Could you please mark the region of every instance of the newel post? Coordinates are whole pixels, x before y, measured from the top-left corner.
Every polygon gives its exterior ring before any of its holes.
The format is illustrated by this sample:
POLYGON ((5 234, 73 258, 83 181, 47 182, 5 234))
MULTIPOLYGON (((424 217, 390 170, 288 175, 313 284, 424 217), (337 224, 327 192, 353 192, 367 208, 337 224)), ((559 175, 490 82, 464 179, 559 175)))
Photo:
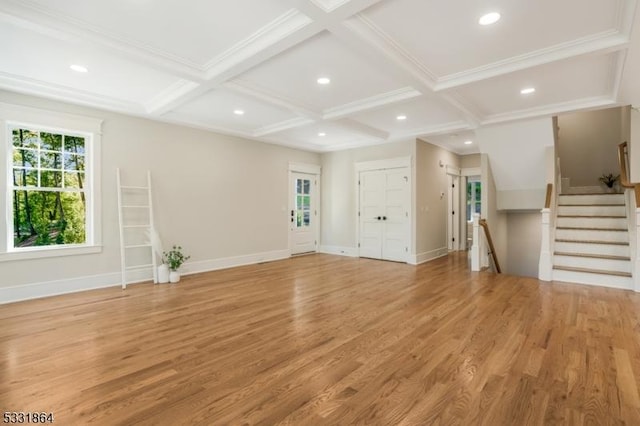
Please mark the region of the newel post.
POLYGON ((479 223, 480 215, 477 213, 473 213, 473 240, 471 250, 471 271, 480 271, 480 233, 479 229, 480 227, 479 223))
POLYGON ((545 281, 552 281, 552 264, 551 241, 551 229, 550 225, 551 211, 548 207, 541 210, 542 218, 541 241, 541 246, 539 264, 539 279, 545 281))

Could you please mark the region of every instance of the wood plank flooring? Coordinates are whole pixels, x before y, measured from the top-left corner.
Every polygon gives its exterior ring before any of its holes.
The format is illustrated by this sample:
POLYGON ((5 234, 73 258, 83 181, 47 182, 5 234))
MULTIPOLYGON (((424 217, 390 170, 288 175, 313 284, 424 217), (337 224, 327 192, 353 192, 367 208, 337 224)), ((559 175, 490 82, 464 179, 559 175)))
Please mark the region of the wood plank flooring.
POLYGON ((124 291, 114 288, 0 306, 0 406, 3 410, 53 412, 56 425, 169 425, 192 424, 215 425, 572 425, 640 425, 640 323, 640 295, 626 291, 558 283, 550 284, 511 276, 469 272, 465 255, 453 255, 419 266, 324 255, 314 255, 185 277, 178 285, 139 284, 124 291))

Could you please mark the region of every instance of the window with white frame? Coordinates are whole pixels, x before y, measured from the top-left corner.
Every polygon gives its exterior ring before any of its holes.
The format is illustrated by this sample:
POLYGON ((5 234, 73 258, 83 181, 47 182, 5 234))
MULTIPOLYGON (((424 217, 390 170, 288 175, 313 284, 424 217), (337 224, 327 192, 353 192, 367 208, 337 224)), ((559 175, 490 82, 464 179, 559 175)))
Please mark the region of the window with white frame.
POLYGON ((99 152, 101 120, 7 104, 0 104, 0 115, 3 137, 6 147, 2 152, 7 157, 3 159, 6 194, 2 211, 6 212, 4 247, 0 246, 0 260, 97 252, 101 243, 99 197, 99 152))

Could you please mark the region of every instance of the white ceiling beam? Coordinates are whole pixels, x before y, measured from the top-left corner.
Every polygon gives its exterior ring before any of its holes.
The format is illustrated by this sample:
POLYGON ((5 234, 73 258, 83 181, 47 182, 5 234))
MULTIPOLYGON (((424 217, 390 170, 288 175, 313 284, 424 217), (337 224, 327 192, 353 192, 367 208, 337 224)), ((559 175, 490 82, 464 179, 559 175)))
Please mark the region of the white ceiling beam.
POLYGON ((434 86, 434 91, 441 91, 530 68, 586 54, 605 53, 626 48, 629 41, 628 37, 615 30, 605 32, 585 37, 565 43, 516 56, 507 59, 438 78, 434 86))
POLYGON ((362 134, 364 134, 380 140, 386 140, 390 137, 390 133, 379 129, 351 119, 345 118, 337 122, 338 123, 362 134))
POLYGON ((416 90, 411 87, 405 87, 400 89, 359 100, 342 105, 327 109, 323 111, 323 119, 330 120, 345 117, 357 113, 383 107, 392 104, 421 96, 421 92, 416 90))
POLYGON ((270 125, 262 127, 254 131, 253 134, 256 137, 262 137, 271 134, 280 132, 294 128, 303 126, 311 124, 315 122, 314 120, 307 118, 303 117, 300 117, 280 122, 270 125))
POLYGON ((136 115, 147 114, 143 106, 137 103, 109 97, 104 95, 98 95, 94 93, 55 84, 12 74, 0 72, 0 89, 12 91, 30 95, 45 97, 58 100, 107 110, 136 115))
MULTIPOLYGON (((433 93, 436 83, 436 76, 419 61, 405 50, 395 41, 361 14, 347 20, 340 27, 332 29, 332 33, 338 37, 344 42, 353 45, 357 45, 358 52, 367 52, 374 56, 386 66, 393 65, 397 72, 402 75, 402 79, 423 93, 433 93)), ((440 98, 458 110, 468 123, 470 127, 476 127, 481 120, 480 116, 471 108, 464 106, 464 102, 454 96, 438 94, 440 98)))
POLYGON ((512 121, 555 115, 562 113, 583 110, 594 109, 615 106, 617 102, 609 96, 598 96, 587 98, 546 105, 538 107, 489 115, 485 117, 481 124, 482 126, 502 123, 512 121))
POLYGON ((237 79, 227 82, 222 86, 228 89, 237 92, 288 110, 300 116, 316 121, 322 120, 322 114, 307 107, 296 103, 293 101, 270 92, 264 89, 256 87, 245 81, 237 79))

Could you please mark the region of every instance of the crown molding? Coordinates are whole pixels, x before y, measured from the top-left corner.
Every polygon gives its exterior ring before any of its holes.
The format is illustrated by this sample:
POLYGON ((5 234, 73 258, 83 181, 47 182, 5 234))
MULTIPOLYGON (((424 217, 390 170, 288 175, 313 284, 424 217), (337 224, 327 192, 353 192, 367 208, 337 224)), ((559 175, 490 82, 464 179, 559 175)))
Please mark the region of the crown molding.
POLYGON ((314 123, 316 121, 311 119, 303 117, 294 118, 269 125, 256 129, 253 133, 253 137, 262 137, 267 135, 284 131, 290 129, 314 123))
POLYGON ((393 141, 412 137, 417 138, 428 136, 432 136, 454 132, 465 131, 471 130, 467 122, 461 121, 456 121, 454 122, 444 123, 417 128, 391 134, 389 140, 393 141))
POLYGON ((350 0, 312 0, 310 1, 325 12, 329 13, 338 8, 350 2, 350 0))
POLYGON ((622 50, 612 59, 611 66, 611 95, 612 99, 618 99, 623 78, 624 74, 624 70, 628 52, 627 50, 622 50))
POLYGON ((389 138, 390 134, 387 132, 352 119, 345 118, 337 122, 342 126, 359 133, 369 136, 374 139, 379 140, 386 140, 389 138))
POLYGON ((396 64, 417 79, 426 87, 432 91, 436 83, 437 76, 415 57, 402 47, 389 35, 369 19, 362 14, 358 13, 351 18, 344 21, 343 25, 353 33, 363 39, 371 46, 382 52, 396 64))
POLYGON ((638 0, 620 0, 619 7, 617 13, 617 27, 620 33, 625 35, 628 39, 631 36, 634 24, 634 19, 637 7, 638 0))
POLYGON ((583 98, 578 100, 558 103, 527 109, 504 113, 490 115, 485 117, 481 124, 484 126, 489 125, 512 121, 555 115, 557 114, 582 110, 594 109, 616 105, 616 101, 609 96, 600 96, 598 97, 583 98))
POLYGON ((24 94, 33 95, 65 102, 130 114, 137 115, 144 113, 144 109, 142 105, 134 102, 121 100, 98 94, 64 86, 2 72, 0 72, 0 88, 7 90, 24 94))
MULTIPOLYGON (((241 63, 272 46, 289 37, 295 33, 313 23, 313 20, 295 9, 291 9, 255 32, 245 39, 239 42, 221 54, 204 64, 205 78, 210 80, 237 66, 241 63)), ((320 27, 311 30, 311 34, 305 34, 305 39, 321 31, 320 27)))
POLYGON ((312 120, 317 121, 322 119, 322 114, 311 109, 309 107, 298 104, 294 101, 282 96, 281 96, 243 80, 236 79, 225 83, 222 86, 228 89, 254 98, 288 110, 298 115, 312 120))
POLYGON ((74 40, 93 47, 95 43, 107 48, 118 56, 141 63, 158 67, 165 71, 187 79, 203 80, 203 67, 197 63, 146 44, 132 41, 108 32, 104 29, 90 25, 86 22, 56 12, 27 0, 5 0, 0 3, 0 12, 4 15, 6 20, 15 25, 24 27, 27 21, 30 29, 36 26, 41 26, 40 32, 53 32, 66 35, 61 37, 68 40, 69 36, 73 36, 74 40))
POLYGON ((338 106, 327 109, 323 111, 323 119, 330 120, 340 118, 354 114, 354 113, 381 107, 417 97, 423 94, 412 87, 405 87, 400 89, 377 95, 338 106))
POLYGON ((163 90, 156 96, 147 102, 145 104, 145 109, 147 113, 152 115, 157 114, 162 114, 166 112, 170 109, 170 105, 176 101, 184 98, 184 96, 198 89, 201 85, 192 81, 181 79, 178 80, 163 90))
POLYGON ((629 42, 629 38, 616 30, 611 30, 584 37, 567 42, 519 55, 478 67, 438 78, 434 88, 436 92, 456 87, 525 69, 585 54, 624 49, 629 42))

